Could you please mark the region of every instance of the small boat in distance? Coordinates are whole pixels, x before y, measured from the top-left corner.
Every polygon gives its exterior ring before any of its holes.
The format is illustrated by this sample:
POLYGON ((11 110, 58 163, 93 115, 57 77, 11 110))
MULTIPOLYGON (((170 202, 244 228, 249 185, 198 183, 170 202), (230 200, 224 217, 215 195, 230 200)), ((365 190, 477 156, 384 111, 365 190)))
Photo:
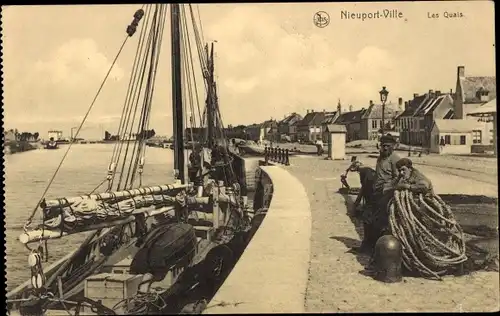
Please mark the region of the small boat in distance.
POLYGON ((57 149, 59 148, 58 145, 57 141, 54 140, 54 137, 51 137, 49 141, 45 144, 45 149, 57 149))

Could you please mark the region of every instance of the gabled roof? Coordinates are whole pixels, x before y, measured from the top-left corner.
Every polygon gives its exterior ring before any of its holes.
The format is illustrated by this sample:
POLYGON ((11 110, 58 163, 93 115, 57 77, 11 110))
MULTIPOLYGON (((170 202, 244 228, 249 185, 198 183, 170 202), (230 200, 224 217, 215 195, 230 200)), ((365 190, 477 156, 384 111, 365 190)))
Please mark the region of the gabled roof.
POLYGON ((474 76, 472 77, 466 77, 459 79, 462 87, 462 100, 465 102, 481 102, 476 96, 476 92, 480 90, 485 90, 489 91, 489 100, 496 98, 496 76, 474 76))
POLYGON ((326 112, 320 111, 322 112, 311 112, 307 114, 306 115, 297 125, 304 126, 318 126, 325 122, 325 119, 330 119, 330 118, 335 116, 336 112, 326 112))
POLYGON ((296 122, 297 121, 293 119, 298 119, 299 121, 303 119, 303 118, 300 114, 293 112, 295 113, 293 113, 289 115, 284 119, 279 122, 279 125, 287 124, 290 125, 296 122))
POLYGON ((367 110, 363 108, 363 109, 356 111, 346 112, 341 114, 338 118, 335 123, 338 124, 345 124, 355 122, 359 122, 366 111, 367 110))
POLYGON ((428 95, 429 94, 423 94, 412 99, 409 103, 407 107, 400 116, 401 117, 406 117, 413 116, 418 110, 425 101, 427 101, 428 95))
MULTIPOLYGON (((382 117, 382 105, 380 104, 373 104, 368 107, 368 109, 363 113, 362 118, 365 119, 371 118, 376 119, 381 119, 382 117)), ((392 104, 386 104, 385 107, 385 118, 387 118, 394 117, 396 111, 392 104)))
POLYGON ((337 113, 336 111, 334 112, 325 112, 325 114, 323 118, 320 123, 321 124, 331 124, 335 123, 337 117, 337 113))
POLYGON ((311 125, 310 123, 312 122, 318 112, 308 112, 304 118, 297 124, 299 125, 311 125))
POLYGON ((492 100, 467 113, 467 115, 472 115, 470 116, 485 114, 490 114, 497 113, 497 105, 496 98, 492 100))
POLYGON ((455 110, 451 109, 444 115, 443 119, 452 119, 454 116, 454 111, 455 110))
POLYGON ((440 133, 444 133, 448 132, 452 133, 456 133, 465 132, 463 133, 471 132, 476 129, 482 128, 481 124, 475 120, 465 119, 435 119, 434 122, 435 125, 438 129, 440 133))
POLYGON ((414 115, 417 116, 422 116, 433 112, 440 104, 446 100, 453 102, 453 100, 449 94, 443 94, 443 95, 432 97, 434 98, 428 98, 420 107, 415 113, 414 115))

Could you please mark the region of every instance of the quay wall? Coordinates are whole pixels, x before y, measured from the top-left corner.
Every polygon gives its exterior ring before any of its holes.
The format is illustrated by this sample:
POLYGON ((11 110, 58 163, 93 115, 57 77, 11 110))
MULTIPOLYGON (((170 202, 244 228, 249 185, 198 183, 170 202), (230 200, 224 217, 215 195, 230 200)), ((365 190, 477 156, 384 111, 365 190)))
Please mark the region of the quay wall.
POLYGON ((219 313, 224 314, 251 313, 298 313, 305 312, 305 296, 308 279, 308 272, 310 260, 311 211, 307 195, 302 183, 280 166, 259 166, 255 175, 256 190, 253 208, 268 211, 260 219, 262 223, 251 232, 252 236, 248 245, 226 280, 217 292, 204 311, 205 314, 219 313))

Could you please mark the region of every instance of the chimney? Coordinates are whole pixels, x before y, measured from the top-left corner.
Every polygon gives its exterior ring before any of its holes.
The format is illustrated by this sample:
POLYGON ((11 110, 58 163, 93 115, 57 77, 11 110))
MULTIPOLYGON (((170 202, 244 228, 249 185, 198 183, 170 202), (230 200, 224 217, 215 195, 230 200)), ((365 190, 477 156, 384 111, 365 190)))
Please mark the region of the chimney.
POLYGON ((404 98, 400 97, 398 99, 398 108, 401 109, 403 104, 403 99, 404 98))
POLYGON ((440 90, 436 90, 435 94, 437 95, 435 96, 440 96, 442 94, 440 90))
POLYGON ((418 93, 414 93, 413 96, 415 98, 416 98, 420 95, 418 93))
POLYGON ((460 78, 464 78, 465 76, 465 67, 463 66, 458 66, 457 69, 457 77, 460 78))
POLYGON ((349 112, 352 112, 353 110, 353 106, 351 105, 349 105, 349 112))
POLYGON ((309 114, 309 109, 307 109, 307 114, 309 114))
POLYGON ((369 103, 371 107, 373 104, 373 100, 370 100, 369 103))
POLYGON ((406 110, 407 109, 409 105, 409 101, 405 101, 404 104, 404 109, 406 110))
POLYGON ((340 104, 340 99, 339 99, 337 107, 337 111, 339 115, 340 115, 342 111, 341 102, 340 104))

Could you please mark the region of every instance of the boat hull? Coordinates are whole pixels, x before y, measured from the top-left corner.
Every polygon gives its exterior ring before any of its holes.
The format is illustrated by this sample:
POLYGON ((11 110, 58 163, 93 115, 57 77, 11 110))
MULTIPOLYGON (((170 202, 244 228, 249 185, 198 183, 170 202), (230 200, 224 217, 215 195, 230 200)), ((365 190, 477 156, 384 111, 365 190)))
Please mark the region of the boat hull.
POLYGON ((57 149, 59 148, 57 142, 49 142, 45 145, 45 149, 50 149, 48 150, 57 149))

